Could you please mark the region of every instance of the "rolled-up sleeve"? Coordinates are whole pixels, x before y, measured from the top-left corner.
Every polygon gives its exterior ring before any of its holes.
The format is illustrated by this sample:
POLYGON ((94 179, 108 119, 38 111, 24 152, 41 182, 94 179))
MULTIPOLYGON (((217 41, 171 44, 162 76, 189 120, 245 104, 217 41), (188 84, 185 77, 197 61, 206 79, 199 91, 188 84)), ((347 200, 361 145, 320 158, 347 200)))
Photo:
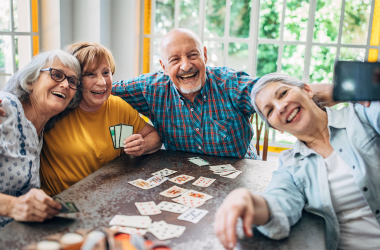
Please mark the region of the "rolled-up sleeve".
POLYGON ((280 157, 280 165, 277 171, 273 175, 270 183, 263 194, 261 194, 267 201, 270 211, 270 219, 267 224, 258 227, 257 229, 265 235, 273 239, 281 239, 287 237, 290 232, 290 227, 294 225, 302 217, 302 210, 305 204, 305 197, 298 189, 294 182, 291 174, 284 168, 280 157))

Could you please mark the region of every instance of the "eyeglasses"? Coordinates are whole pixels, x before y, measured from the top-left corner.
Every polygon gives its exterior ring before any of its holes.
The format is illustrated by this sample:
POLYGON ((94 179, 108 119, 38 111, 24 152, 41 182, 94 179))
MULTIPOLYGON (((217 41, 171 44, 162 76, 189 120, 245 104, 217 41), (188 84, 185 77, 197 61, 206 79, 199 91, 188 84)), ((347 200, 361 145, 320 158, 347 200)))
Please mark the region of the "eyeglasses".
POLYGON ((68 83, 70 88, 75 90, 79 87, 80 83, 79 79, 78 79, 75 77, 69 77, 67 76, 60 70, 52 68, 45 68, 47 69, 42 69, 41 72, 48 71, 50 72, 50 75, 53 80, 57 82, 63 82, 66 78, 68 81, 68 83))

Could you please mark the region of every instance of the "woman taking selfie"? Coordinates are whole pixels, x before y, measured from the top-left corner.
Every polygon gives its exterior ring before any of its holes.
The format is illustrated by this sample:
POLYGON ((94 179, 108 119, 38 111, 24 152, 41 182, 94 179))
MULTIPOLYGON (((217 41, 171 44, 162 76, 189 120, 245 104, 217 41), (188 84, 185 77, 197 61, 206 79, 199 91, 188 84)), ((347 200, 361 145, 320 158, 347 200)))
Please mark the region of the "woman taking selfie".
POLYGON ((271 182, 263 194, 251 194, 247 189, 238 189, 231 192, 217 212, 215 230, 225 248, 232 249, 236 242, 235 229, 237 218, 242 216, 245 232, 248 236, 252 236, 251 224, 257 225, 262 233, 273 239, 281 239, 289 235, 290 229, 301 217, 303 209, 322 217, 325 221, 326 249, 379 249, 380 243, 380 103, 373 103, 367 108, 359 104, 352 104, 339 110, 319 107, 314 101, 313 93, 308 85, 293 77, 277 73, 264 76, 257 83, 251 93, 252 105, 265 122, 275 129, 291 133, 298 139, 293 149, 281 152, 279 169, 273 174, 271 182))

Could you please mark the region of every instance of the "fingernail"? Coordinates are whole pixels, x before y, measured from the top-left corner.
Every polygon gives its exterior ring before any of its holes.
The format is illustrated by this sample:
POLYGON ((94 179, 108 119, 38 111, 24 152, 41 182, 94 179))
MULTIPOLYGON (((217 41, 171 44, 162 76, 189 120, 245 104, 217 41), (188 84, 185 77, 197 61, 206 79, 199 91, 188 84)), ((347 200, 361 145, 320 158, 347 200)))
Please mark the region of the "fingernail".
POLYGON ((232 249, 233 249, 234 245, 233 243, 229 243, 229 248, 232 249))

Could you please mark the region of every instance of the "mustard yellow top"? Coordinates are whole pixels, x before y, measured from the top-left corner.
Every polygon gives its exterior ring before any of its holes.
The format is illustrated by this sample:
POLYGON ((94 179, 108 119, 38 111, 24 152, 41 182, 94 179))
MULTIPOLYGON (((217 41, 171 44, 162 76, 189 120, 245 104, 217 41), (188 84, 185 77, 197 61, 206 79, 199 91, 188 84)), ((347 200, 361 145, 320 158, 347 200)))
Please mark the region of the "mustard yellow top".
POLYGON ((41 167, 40 171, 41 187, 48 195, 56 195, 100 168, 123 153, 123 149, 114 150, 109 128, 108 127, 122 123, 134 126, 134 133, 138 133, 145 125, 146 123, 139 115, 137 111, 121 98, 110 95, 110 96, 100 109, 94 112, 85 112, 78 107, 62 119, 55 123, 53 129, 44 133, 44 141, 41 156, 41 167))

